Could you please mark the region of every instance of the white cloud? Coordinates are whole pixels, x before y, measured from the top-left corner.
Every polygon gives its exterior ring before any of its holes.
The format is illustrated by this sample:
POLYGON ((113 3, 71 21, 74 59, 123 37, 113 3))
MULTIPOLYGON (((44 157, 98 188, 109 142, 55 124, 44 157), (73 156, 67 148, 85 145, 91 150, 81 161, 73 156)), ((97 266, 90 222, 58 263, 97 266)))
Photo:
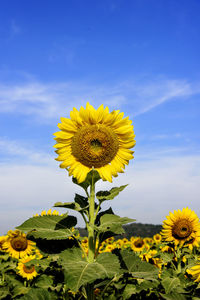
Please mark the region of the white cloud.
POLYGON ((200 93, 200 83, 190 83, 184 80, 175 80, 163 79, 158 79, 150 82, 145 80, 138 83, 136 80, 130 80, 119 84, 107 85, 94 85, 82 82, 77 82, 51 83, 45 84, 34 81, 29 83, 12 85, 0 84, 0 113, 10 113, 27 114, 37 117, 41 122, 53 119, 57 119, 64 113, 69 114, 69 111, 75 106, 79 107, 88 101, 97 107, 101 104, 108 105, 110 109, 127 108, 130 112, 130 116, 140 115, 165 102, 175 99, 180 99, 200 93))
POLYGON ((22 160, 27 162, 25 163, 40 164, 50 164, 51 161, 53 161, 53 156, 50 155, 41 151, 36 150, 31 147, 30 147, 29 143, 15 140, 8 140, 10 139, 0 137, 0 153, 5 154, 7 158, 12 156, 12 160, 16 159, 18 157, 22 162, 22 160))

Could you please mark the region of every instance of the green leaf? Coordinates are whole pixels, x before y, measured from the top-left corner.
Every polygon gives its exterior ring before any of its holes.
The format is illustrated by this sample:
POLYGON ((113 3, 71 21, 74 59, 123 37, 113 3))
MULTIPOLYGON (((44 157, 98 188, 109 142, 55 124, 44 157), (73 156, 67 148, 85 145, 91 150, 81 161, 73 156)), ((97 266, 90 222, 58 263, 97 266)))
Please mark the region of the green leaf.
POLYGON ((104 232, 109 231, 113 232, 117 234, 121 234, 124 233, 124 228, 123 230, 122 225, 135 221, 136 220, 125 217, 121 218, 120 216, 116 215, 108 214, 104 214, 100 219, 100 226, 97 227, 96 225, 95 229, 99 232, 101 233, 104 232))
POLYGON ((95 184, 98 180, 102 179, 101 178, 99 174, 96 170, 91 170, 87 175, 86 180, 84 182, 80 183, 79 184, 77 180, 74 176, 72 179, 73 183, 74 183, 80 186, 86 191, 87 191, 87 189, 92 183, 92 171, 93 173, 93 180, 95 184))
POLYGON ((119 192, 123 191, 125 187, 127 187, 128 183, 127 185, 123 185, 119 187, 114 187, 109 191, 100 191, 96 193, 96 195, 97 199, 101 202, 108 200, 111 200, 115 198, 119 193, 119 192))
POLYGON ((188 299, 187 297, 182 294, 178 293, 174 293, 168 294, 167 295, 162 293, 159 294, 164 298, 162 299, 171 300, 184 300, 188 299))
POLYGON ((173 258, 174 254, 172 253, 164 253, 160 252, 159 255, 159 256, 163 261, 165 263, 171 262, 173 258))
POLYGON ((75 194, 75 202, 63 202, 65 203, 60 202, 56 202, 54 205, 54 207, 59 207, 71 209, 79 212, 86 210, 89 210, 89 207, 88 198, 86 198, 78 194, 75 194))
POLYGON ((43 275, 40 276, 35 283, 35 286, 38 287, 44 288, 47 289, 52 287, 53 285, 53 280, 52 278, 48 276, 43 274, 43 275))
POLYGON ((30 289, 31 288, 25 287, 23 284, 22 286, 18 286, 14 287, 14 290, 13 288, 12 293, 13 297, 16 297, 20 295, 24 295, 28 293, 30 289))
POLYGON ((25 221, 25 222, 16 228, 25 232, 28 232, 29 236, 33 236, 35 238, 40 238, 49 240, 56 239, 65 239, 73 235, 73 232, 69 229, 74 226, 75 226, 77 222, 75 217, 73 216, 67 216, 67 214, 66 214, 62 216, 51 215, 47 215, 43 216, 33 217, 25 221))
POLYGON ((6 296, 10 295, 9 289, 6 287, 1 287, 0 290, 0 299, 6 299, 6 296))
POLYGON ((89 207, 88 198, 78 194, 75 194, 75 196, 74 201, 78 204, 79 204, 81 208, 84 208, 89 207))
POLYGON ((159 272, 158 268, 157 268, 149 263, 141 261, 141 259, 133 252, 131 252, 127 250, 124 250, 120 251, 121 258, 125 265, 128 272, 132 274, 133 277, 138 278, 142 278, 150 280, 157 280, 158 276, 158 272, 159 272))
POLYGON ((114 215, 114 213, 111 207, 110 208, 104 211, 99 212, 95 221, 95 225, 99 226, 100 224, 100 220, 102 216, 106 214, 113 215, 114 215))
POLYGON ((123 298, 124 300, 128 299, 134 294, 136 294, 136 286, 132 284, 127 284, 123 292, 123 298))
POLYGON ((76 291, 83 285, 94 282, 96 279, 100 279, 109 278, 113 277, 115 274, 120 272, 120 267, 118 259, 116 256, 110 253, 101 253, 93 263, 89 263, 89 262, 82 258, 82 253, 80 249, 74 248, 63 251, 60 255, 60 261, 65 271, 65 278, 67 287, 75 291, 76 291))
POLYGON ((180 281, 177 277, 173 278, 167 277, 169 278, 164 278, 166 279, 162 280, 162 284, 165 290, 166 294, 172 293, 171 292, 175 289, 176 289, 179 284, 180 286, 180 281))
POLYGON ((32 288, 34 289, 30 289, 30 290, 25 296, 21 297, 20 296, 20 300, 56 300, 58 299, 56 295, 56 294, 53 293, 41 288, 32 288))
POLYGON ((54 207, 59 207, 66 208, 78 211, 80 211, 81 208, 80 205, 74 202, 63 202, 65 203, 60 202, 56 202, 54 205, 54 207))

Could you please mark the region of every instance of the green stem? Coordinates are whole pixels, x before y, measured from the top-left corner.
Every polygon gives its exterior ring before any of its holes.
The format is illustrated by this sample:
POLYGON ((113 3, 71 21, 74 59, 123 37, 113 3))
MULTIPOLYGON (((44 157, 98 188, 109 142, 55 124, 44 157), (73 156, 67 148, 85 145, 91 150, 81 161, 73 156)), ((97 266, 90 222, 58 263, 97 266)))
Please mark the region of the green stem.
MULTIPOLYGON (((94 230, 95 218, 95 189, 94 176, 94 172, 92 169, 92 181, 90 187, 89 206, 89 222, 87 223, 88 235, 88 261, 89 263, 93 263, 94 262, 95 254, 95 234, 94 230)), ((94 290, 94 284, 88 284, 87 289, 87 294, 88 300, 93 300, 95 299, 94 290)))
MULTIPOLYGON (((112 280, 108 282, 108 283, 103 290, 100 295, 100 296, 99 300, 102 300, 103 298, 103 296, 106 291, 106 290, 112 282, 116 280, 117 276, 115 276, 112 280)), ((117 278, 120 278, 121 274, 120 276, 117 278)))
POLYGON ((92 171, 92 182, 90 187, 89 206, 89 223, 87 227, 88 231, 88 261, 92 263, 94 260, 95 251, 94 234, 95 213, 95 192, 94 175, 94 171, 92 171))
POLYGON ((97 216, 97 215, 101 206, 101 202, 100 201, 96 210, 95 217, 95 221, 97 216))

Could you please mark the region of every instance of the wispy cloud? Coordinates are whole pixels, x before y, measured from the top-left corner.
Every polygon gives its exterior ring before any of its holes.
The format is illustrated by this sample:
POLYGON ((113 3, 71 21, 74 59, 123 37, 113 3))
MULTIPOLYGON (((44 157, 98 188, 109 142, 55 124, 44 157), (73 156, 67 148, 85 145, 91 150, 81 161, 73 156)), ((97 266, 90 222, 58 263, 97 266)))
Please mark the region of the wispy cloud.
POLYGON ((10 32, 11 36, 17 35, 21 33, 21 29, 14 19, 11 20, 10 28, 10 32))
POLYGON ((105 84, 99 85, 94 85, 84 82, 67 82, 59 83, 55 82, 49 83, 43 83, 35 81, 29 83, 12 85, 0 83, 0 113, 11 113, 26 114, 34 116, 45 121, 57 118, 65 112, 69 112, 75 104, 78 107, 85 104, 86 101, 90 101, 93 105, 98 106, 103 103, 112 109, 128 107, 131 117, 145 113, 167 101, 182 99, 194 95, 200 94, 200 83, 190 83, 184 80, 157 79, 157 80, 139 83, 133 80, 125 81, 117 84, 109 85, 105 84))
POLYGON ((156 134, 151 136, 150 139, 151 140, 159 140, 174 139, 178 139, 183 137, 184 136, 180 133, 168 134, 164 134, 160 133, 162 134, 156 134))
POLYGON ((7 160, 7 163, 16 163, 16 161, 23 163, 26 162, 26 164, 41 165, 50 165, 53 161, 53 156, 52 156, 47 153, 40 151, 37 150, 26 141, 11 140, 7 138, 2 138, 1 136, 0 141, 0 152, 3 156, 4 155, 6 154, 6 158, 7 159, 3 158, 3 161, 7 160))

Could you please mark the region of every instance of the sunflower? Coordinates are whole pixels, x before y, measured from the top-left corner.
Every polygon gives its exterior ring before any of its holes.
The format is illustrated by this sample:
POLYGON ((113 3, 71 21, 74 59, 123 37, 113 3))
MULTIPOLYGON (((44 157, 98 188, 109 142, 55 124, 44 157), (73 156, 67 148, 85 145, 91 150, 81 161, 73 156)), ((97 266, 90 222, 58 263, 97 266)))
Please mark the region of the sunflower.
POLYGON ((70 118, 61 118, 61 123, 57 124, 61 131, 54 133, 57 144, 53 146, 58 149, 55 151, 59 156, 55 159, 62 162, 59 167, 68 169, 69 175, 75 177, 79 183, 83 182, 86 178, 87 174, 93 169, 97 170, 101 178, 105 181, 112 182, 112 176, 117 177, 117 173, 123 173, 125 167, 133 157, 134 152, 130 150, 135 144, 133 127, 132 122, 128 117, 123 118, 124 114, 118 110, 110 113, 108 107, 104 108, 102 104, 97 110, 87 102, 86 108, 81 107, 79 112, 75 107, 70 113, 70 118))
POLYGON ((58 210, 53 210, 53 212, 50 208, 46 213, 46 210, 43 210, 40 215, 37 213, 34 215, 32 216, 35 217, 41 216, 52 215, 63 215, 58 213, 60 212, 56 211, 58 210))
POLYGON ((153 238, 154 242, 157 244, 161 243, 162 237, 159 233, 158 233, 154 235, 153 238))
POLYGON ((174 211, 174 213, 170 212, 169 216, 165 217, 168 219, 163 222, 163 228, 161 232, 162 235, 164 240, 170 242, 174 242, 176 246, 178 245, 182 247, 184 243, 188 244, 191 246, 198 246, 200 241, 200 226, 199 219, 195 212, 188 208, 183 208, 183 210, 174 211))
POLYGON ((192 275, 193 278, 195 282, 200 282, 200 263, 194 266, 190 269, 187 269, 187 273, 191 275, 192 275))
POLYGON ((35 266, 33 265, 26 266, 26 263, 31 261, 35 259, 35 256, 33 255, 29 255, 31 256, 26 256, 19 260, 18 266, 17 267, 19 275, 23 276, 21 277, 28 279, 26 280, 30 280, 32 279, 38 275, 35 269, 35 266))
POLYGON ((132 250, 138 252, 142 251, 145 247, 148 248, 147 244, 146 244, 142 238, 138 237, 139 238, 134 238, 136 239, 131 242, 131 246, 132 250))
POLYGON ((2 248, 12 256, 12 257, 17 259, 22 258, 27 255, 30 254, 31 254, 35 247, 35 243, 29 240, 28 241, 25 234, 18 230, 13 231, 11 230, 7 232, 8 237, 4 243, 3 244, 2 248))
POLYGON ((4 252, 5 250, 4 251, 3 246, 7 239, 7 236, 0 236, 0 251, 4 252))

